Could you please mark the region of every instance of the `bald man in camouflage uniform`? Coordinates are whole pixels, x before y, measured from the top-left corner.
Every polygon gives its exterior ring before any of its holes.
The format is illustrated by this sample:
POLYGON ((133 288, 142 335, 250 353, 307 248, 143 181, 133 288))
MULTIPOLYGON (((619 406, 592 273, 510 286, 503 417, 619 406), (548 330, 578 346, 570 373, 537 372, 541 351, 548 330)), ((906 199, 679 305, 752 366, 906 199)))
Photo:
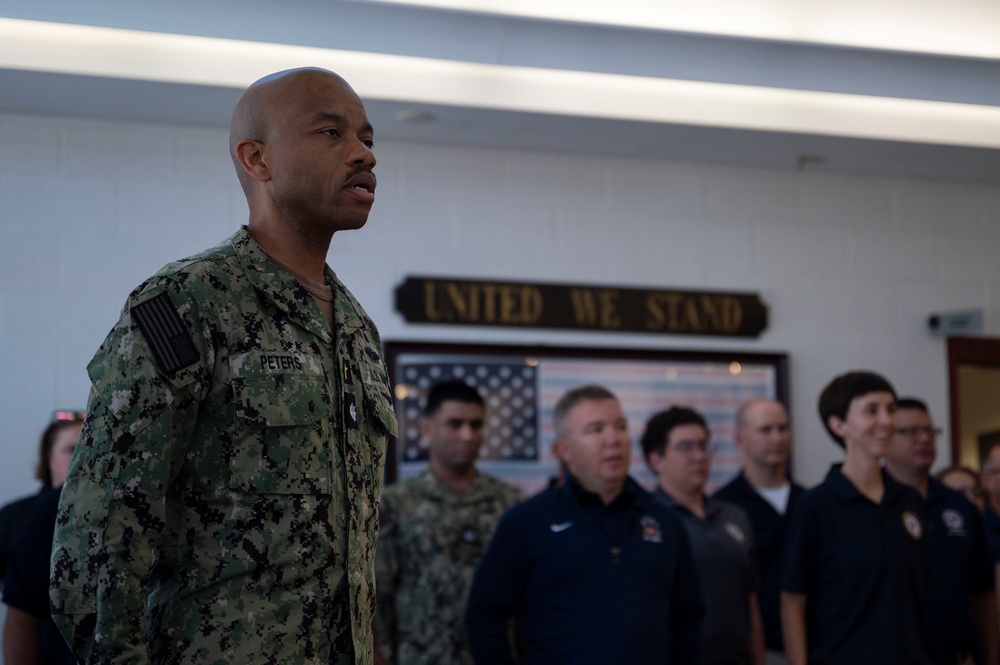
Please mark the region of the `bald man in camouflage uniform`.
POLYGON ((396 427, 378 334, 373 323, 324 261, 334 232, 363 227, 375 197, 373 133, 360 99, 343 79, 326 70, 304 69, 277 73, 248 87, 234 111, 229 148, 249 203, 249 225, 214 249, 169 265, 131 292, 118 322, 87 369, 93 384, 84 428, 63 493, 57 521, 50 594, 56 622, 81 663, 371 663, 377 513, 386 440, 396 427))
POLYGON ((397 665, 472 665, 464 624, 465 600, 477 565, 503 513, 524 498, 520 490, 478 470, 475 465, 483 439, 484 401, 476 389, 460 381, 438 383, 429 391, 421 424, 421 434, 429 449, 428 467, 412 479, 387 487, 381 505, 382 524, 376 561, 378 600, 376 620, 378 639, 376 662, 397 665))

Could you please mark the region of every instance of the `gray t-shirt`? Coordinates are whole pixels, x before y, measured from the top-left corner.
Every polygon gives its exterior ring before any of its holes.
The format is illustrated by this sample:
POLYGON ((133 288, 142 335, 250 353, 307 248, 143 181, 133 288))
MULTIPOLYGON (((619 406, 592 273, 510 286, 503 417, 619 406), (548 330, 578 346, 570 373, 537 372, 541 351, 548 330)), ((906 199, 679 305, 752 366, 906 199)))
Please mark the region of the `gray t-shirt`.
POLYGON ((657 499, 672 508, 682 520, 688 533, 699 579, 705 610, 702 626, 701 665, 742 665, 750 662, 749 651, 750 617, 748 596, 757 591, 759 581, 757 573, 755 540, 750 520, 744 511, 736 505, 705 497, 706 516, 704 521, 676 502, 659 487, 654 494, 657 499))

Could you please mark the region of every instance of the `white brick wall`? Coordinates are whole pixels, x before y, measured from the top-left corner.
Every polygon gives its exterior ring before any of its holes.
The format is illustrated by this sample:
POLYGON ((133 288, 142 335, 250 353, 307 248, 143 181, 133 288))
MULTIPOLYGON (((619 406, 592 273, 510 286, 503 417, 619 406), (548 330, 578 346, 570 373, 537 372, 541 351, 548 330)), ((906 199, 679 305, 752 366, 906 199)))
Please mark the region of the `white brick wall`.
MULTIPOLYGON (((835 374, 861 366, 884 372, 902 392, 925 396, 940 423, 948 422, 944 342, 928 337, 923 325, 928 312, 984 307, 989 334, 1000 335, 1000 188, 954 183, 798 173, 613 158, 386 143, 378 145, 379 200, 365 230, 335 237, 330 262, 378 323, 384 339, 451 340, 464 342, 779 351, 790 354, 796 475, 806 483, 816 483, 839 453, 823 432, 814 409, 817 392, 835 374), (393 289, 407 274, 419 274, 758 291, 770 308, 771 328, 757 341, 477 329, 408 328, 393 310, 393 289)), ((246 219, 246 208, 226 153, 226 130, 0 114, 0 456, 0 503, 32 490, 31 471, 37 437, 53 408, 84 407, 89 386, 84 367, 116 318, 127 292, 162 264, 216 243, 246 219)))

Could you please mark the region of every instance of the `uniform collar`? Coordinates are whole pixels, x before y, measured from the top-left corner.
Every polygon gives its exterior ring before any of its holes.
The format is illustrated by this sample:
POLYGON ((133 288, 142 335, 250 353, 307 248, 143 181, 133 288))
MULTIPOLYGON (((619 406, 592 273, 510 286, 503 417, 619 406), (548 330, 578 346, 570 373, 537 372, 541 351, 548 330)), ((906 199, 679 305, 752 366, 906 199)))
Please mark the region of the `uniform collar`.
MULTIPOLYGON (((292 320, 326 341, 332 341, 332 333, 329 329, 318 306, 312 297, 293 275, 271 260, 250 234, 247 226, 242 226, 232 237, 230 241, 237 257, 254 287, 292 320)), ((330 267, 325 264, 324 273, 332 286, 335 299, 335 325, 338 332, 349 333, 362 325, 361 317, 353 306, 344 287, 330 267)))
MULTIPOLYGON (((836 494, 843 499, 850 500, 859 499, 869 501, 842 473, 842 463, 832 464, 825 481, 829 482, 836 494)), ((881 503, 886 504, 894 500, 903 491, 904 486, 893 479, 883 467, 880 471, 883 479, 884 493, 881 503)))
MULTIPOLYGON (((567 471, 562 486, 557 490, 568 496, 581 505, 592 502, 603 503, 597 494, 586 489, 567 471)), ((648 498, 649 494, 642 487, 629 476, 626 480, 621 492, 614 498, 609 506, 613 506, 623 502, 631 504, 644 496, 648 498)))
MULTIPOLYGON (((414 477, 416 481, 424 486, 432 498, 447 501, 457 500, 459 497, 428 468, 424 468, 418 475, 414 477)), ((483 483, 483 474, 477 471, 476 475, 471 482, 467 491, 461 497, 464 501, 475 497, 483 483)))
MULTIPOLYGON (((681 511, 699 519, 701 519, 684 506, 680 504, 667 493, 661 487, 657 486, 653 493, 654 497, 661 502, 673 509, 681 511)), ((722 506, 716 501, 712 499, 707 495, 703 495, 704 506, 705 510, 705 521, 714 516, 721 511, 722 506)))

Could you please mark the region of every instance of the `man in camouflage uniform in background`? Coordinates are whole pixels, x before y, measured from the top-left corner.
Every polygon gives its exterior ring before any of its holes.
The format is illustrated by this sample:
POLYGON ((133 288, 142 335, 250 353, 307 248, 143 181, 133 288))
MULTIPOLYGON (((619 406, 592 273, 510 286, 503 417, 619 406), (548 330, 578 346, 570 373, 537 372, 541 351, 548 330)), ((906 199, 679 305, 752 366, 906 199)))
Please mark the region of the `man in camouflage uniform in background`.
POLYGON ((429 466, 417 476, 385 489, 380 510, 381 526, 376 562, 378 601, 376 618, 378 649, 375 662, 399 665, 472 665, 463 623, 466 596, 476 567, 503 512, 524 498, 519 490, 477 470, 475 464, 483 439, 484 401, 476 389, 458 380, 435 385, 428 394, 420 430, 429 450, 429 466))
POLYGON ((214 249, 167 266, 132 292, 117 323, 87 369, 93 383, 87 419, 62 496, 56 527, 50 595, 59 628, 81 663, 371 663, 377 513, 386 440, 396 427, 378 333, 368 316, 325 263, 333 232, 363 227, 375 197, 373 132, 360 99, 343 79, 326 70, 300 69, 270 75, 250 86, 234 108, 229 147, 250 208, 249 225, 214 249))

